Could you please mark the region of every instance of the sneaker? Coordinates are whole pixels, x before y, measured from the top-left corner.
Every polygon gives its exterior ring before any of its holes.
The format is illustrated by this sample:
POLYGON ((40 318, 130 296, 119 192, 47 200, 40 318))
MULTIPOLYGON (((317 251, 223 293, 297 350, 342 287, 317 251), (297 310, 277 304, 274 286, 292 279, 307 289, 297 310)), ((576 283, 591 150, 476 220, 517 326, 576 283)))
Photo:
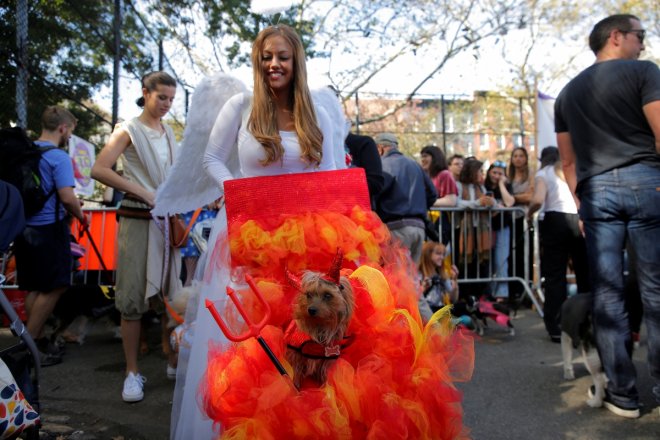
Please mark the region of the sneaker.
POLYGON ((62 357, 58 355, 54 354, 45 353, 40 351, 39 354, 40 367, 46 367, 56 365, 62 362, 62 357))
POLYGON ((54 343, 47 337, 43 337, 35 340, 36 345, 40 352, 51 355, 60 356, 62 355, 64 351, 63 347, 61 347, 54 343))
POLYGON ((622 417, 629 418, 640 418, 640 413, 639 408, 625 408, 621 407, 617 404, 610 400, 610 396, 606 395, 603 401, 603 405, 611 412, 622 417))
POLYGON ((125 402, 137 402, 142 400, 144 396, 143 389, 144 383, 146 383, 146 378, 142 376, 138 373, 134 373, 130 372, 126 377, 124 384, 122 393, 122 397, 125 402))
MULTIPOLYGON (((603 405, 615 414, 619 415, 623 417, 632 418, 639 418, 640 414, 639 408, 635 409, 630 409, 622 408, 616 404, 610 401, 610 399, 606 396, 603 401, 603 405)), ((595 395, 595 386, 591 385, 588 390, 588 398, 593 399, 595 395)), ((660 407, 659 412, 660 414, 660 407)))
POLYGON ((171 367, 168 363, 166 373, 167 371, 167 378, 171 380, 175 380, 176 378, 177 368, 175 367, 171 367))

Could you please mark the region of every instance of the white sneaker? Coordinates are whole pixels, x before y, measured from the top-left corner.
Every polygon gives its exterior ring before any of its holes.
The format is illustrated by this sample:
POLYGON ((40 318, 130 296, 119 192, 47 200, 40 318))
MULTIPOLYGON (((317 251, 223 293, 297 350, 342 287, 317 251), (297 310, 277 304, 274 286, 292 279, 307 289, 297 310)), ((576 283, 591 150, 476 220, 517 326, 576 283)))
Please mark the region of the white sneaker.
POLYGON ((137 402, 142 400, 144 396, 143 389, 144 383, 146 383, 147 379, 138 373, 133 373, 131 372, 126 376, 123 387, 122 397, 125 402, 137 402))
POLYGON ((176 378, 177 368, 175 367, 171 367, 168 363, 166 372, 167 374, 167 378, 171 380, 175 380, 176 378))

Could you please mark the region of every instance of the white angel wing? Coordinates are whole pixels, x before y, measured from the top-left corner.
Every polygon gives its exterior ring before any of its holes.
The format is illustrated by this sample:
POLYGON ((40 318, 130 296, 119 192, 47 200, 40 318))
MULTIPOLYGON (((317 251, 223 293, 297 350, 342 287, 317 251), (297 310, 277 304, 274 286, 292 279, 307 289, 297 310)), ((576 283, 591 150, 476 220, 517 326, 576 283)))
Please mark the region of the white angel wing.
MULTIPOLYGON (((162 216, 169 214, 189 212, 217 200, 221 195, 221 190, 203 168, 202 161, 208 142, 210 133, 219 112, 227 100, 238 93, 244 92, 248 89, 239 79, 224 73, 217 73, 203 79, 193 93, 185 130, 178 155, 165 180, 158 189, 152 214, 162 216)), ((237 165, 228 164, 229 170, 238 169, 237 165)), ((232 162, 238 162, 236 157, 232 162)))
POLYGON ((313 101, 317 108, 325 112, 330 120, 332 128, 332 132, 333 158, 337 169, 341 169, 346 168, 345 157, 345 148, 344 150, 345 139, 349 132, 350 124, 347 120, 340 102, 334 91, 329 87, 323 87, 311 91, 313 101))

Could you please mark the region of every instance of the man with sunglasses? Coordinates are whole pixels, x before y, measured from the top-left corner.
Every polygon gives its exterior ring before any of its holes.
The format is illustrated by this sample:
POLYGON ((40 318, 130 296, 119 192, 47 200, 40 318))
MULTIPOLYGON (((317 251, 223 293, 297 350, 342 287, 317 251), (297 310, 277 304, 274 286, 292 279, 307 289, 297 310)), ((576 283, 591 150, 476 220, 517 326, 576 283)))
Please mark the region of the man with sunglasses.
POLYGON ((645 32, 638 17, 621 14, 607 17, 595 25, 589 37, 590 48, 596 55, 595 63, 583 71, 562 90, 555 104, 555 129, 566 179, 578 203, 580 217, 584 224, 591 281, 594 292, 593 318, 596 343, 606 375, 609 379, 604 404, 610 411, 620 416, 631 418, 639 417, 639 396, 636 386, 636 373, 632 358, 632 343, 623 280, 623 250, 628 239, 638 260, 637 271, 648 334, 648 358, 650 371, 655 383, 653 394, 660 405, 660 116, 660 71, 655 63, 637 60, 644 47, 645 32))

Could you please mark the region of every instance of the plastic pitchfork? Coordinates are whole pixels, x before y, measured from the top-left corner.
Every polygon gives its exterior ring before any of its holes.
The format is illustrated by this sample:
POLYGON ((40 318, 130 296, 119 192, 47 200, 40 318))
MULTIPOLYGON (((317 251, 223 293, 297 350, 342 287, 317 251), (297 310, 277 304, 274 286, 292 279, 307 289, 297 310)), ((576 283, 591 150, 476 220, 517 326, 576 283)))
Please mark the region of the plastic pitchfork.
POLYGON ((260 334, 260 332, 266 324, 270 318, 271 310, 269 305, 255 284, 253 278, 249 275, 245 276, 247 283, 265 309, 265 314, 261 321, 255 324, 251 321, 241 303, 237 297, 236 293, 231 287, 227 286, 226 290, 228 295, 238 310, 248 328, 244 333, 237 335, 233 334, 223 320, 213 302, 208 299, 205 300, 205 306, 207 307, 224 334, 228 339, 234 342, 240 342, 252 337, 256 338, 260 345, 276 368, 282 376, 288 376, 287 372, 266 342, 260 334))

